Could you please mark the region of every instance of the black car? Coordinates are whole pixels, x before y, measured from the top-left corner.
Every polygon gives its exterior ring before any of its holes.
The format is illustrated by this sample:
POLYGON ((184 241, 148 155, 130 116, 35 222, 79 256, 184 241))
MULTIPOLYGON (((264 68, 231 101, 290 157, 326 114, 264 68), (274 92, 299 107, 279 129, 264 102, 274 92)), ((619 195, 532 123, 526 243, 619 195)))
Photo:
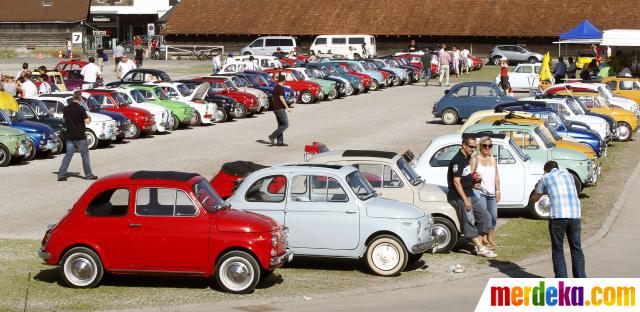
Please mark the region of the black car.
POLYGON ((161 70, 142 68, 130 70, 120 81, 111 82, 107 84, 106 83, 106 87, 117 87, 123 84, 140 84, 152 82, 166 82, 171 81, 170 76, 165 72, 161 70))

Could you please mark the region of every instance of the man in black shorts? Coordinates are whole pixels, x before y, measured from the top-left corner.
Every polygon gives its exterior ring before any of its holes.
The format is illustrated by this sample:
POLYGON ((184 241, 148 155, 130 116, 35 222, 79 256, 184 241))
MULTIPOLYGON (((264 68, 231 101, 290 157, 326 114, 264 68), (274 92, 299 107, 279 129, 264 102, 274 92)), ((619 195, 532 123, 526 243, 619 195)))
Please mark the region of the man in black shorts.
POLYGON ((287 104, 284 97, 285 93, 284 88, 285 77, 282 75, 278 75, 278 83, 275 88, 272 96, 272 100, 273 110, 278 124, 278 128, 270 135, 268 136, 269 140, 272 145, 281 146, 288 146, 283 141, 283 133, 288 127, 288 121, 287 112, 291 113, 291 108, 287 104), (277 143, 273 144, 275 140, 277 143))
POLYGON ((486 212, 482 210, 474 193, 473 188, 472 171, 469 161, 477 145, 475 137, 469 135, 465 135, 462 140, 462 146, 458 153, 452 158, 449 164, 447 175, 448 188, 447 199, 450 204, 456 209, 459 221, 461 225, 462 231, 465 237, 472 240, 477 249, 477 254, 486 257, 493 258, 497 256, 494 252, 490 250, 483 244, 479 234, 488 232, 485 225, 488 216, 486 212))

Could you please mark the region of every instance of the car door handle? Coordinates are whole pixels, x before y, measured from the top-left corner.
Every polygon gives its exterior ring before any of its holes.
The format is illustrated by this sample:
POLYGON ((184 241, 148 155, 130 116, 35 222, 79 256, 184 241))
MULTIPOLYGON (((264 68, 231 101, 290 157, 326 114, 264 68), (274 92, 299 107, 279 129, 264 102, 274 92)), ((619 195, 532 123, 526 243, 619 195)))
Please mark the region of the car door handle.
POLYGON ((357 212, 355 211, 345 211, 346 214, 354 214, 357 212))
POLYGON ((137 227, 142 227, 142 224, 128 224, 128 226, 132 228, 137 227))

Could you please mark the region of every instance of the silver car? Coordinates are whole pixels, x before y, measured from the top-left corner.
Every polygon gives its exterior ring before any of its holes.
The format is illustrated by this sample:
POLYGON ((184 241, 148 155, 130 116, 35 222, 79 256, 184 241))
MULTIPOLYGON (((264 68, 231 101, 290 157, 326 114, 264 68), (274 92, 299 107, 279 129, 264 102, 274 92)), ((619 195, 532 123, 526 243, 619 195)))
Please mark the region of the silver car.
POLYGON ((379 197, 371 185, 355 167, 347 166, 299 164, 275 166, 254 172, 245 179, 228 202, 237 209, 249 211, 265 215, 288 227, 290 232, 289 245, 294 251, 295 256, 313 256, 364 259, 373 273, 383 276, 396 276, 410 263, 418 261, 424 252, 432 248, 435 242, 432 232, 433 218, 414 205, 404 203, 379 197))
POLYGON ((535 52, 530 51, 523 47, 515 45, 498 45, 493 48, 491 52, 489 57, 491 61, 494 65, 500 65, 501 58, 505 57, 511 63, 518 63, 523 62, 536 63, 542 61, 543 55, 535 52))

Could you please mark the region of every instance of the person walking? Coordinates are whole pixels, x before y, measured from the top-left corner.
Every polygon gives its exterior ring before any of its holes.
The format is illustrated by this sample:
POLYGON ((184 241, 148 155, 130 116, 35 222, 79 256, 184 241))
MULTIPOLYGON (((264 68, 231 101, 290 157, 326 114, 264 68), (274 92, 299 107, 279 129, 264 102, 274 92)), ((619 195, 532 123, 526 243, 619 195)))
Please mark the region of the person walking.
POLYGON ((103 62, 107 60, 108 58, 105 57, 105 53, 104 50, 101 45, 99 45, 96 50, 96 55, 98 62, 98 66, 99 66, 102 71, 103 69, 103 62))
POLYGON ((567 74, 567 78, 571 79, 575 79, 576 77, 577 68, 576 64, 573 59, 573 57, 569 57, 568 60, 569 66, 568 64, 567 74))
POLYGON ((150 47, 151 59, 156 60, 160 59, 159 58, 158 41, 156 38, 153 38, 150 43, 150 47))
POLYGON ((471 158, 470 163, 472 172, 477 172, 482 179, 479 189, 474 190, 475 194, 478 198, 481 209, 486 210, 490 218, 487 221, 486 228, 488 229, 487 234, 483 238, 483 242, 490 249, 494 249, 498 246, 495 242, 495 230, 497 222, 497 204, 500 200, 500 181, 498 171, 497 161, 492 154, 493 143, 490 137, 484 136, 478 142, 477 156, 471 158))
POLYGON ((460 54, 461 58, 461 70, 464 74, 465 71, 468 76, 470 70, 472 66, 472 61, 470 57, 470 52, 466 47, 461 50, 460 54))
POLYGON ((132 61, 128 59, 126 55, 123 55, 120 62, 119 63, 116 68, 116 76, 118 79, 122 79, 128 72, 136 68, 136 64, 132 61))
POLYGON ((508 61, 506 57, 502 57, 501 60, 500 84, 500 86, 503 91, 505 95, 509 95, 511 87, 510 86, 508 72, 508 68, 509 66, 508 61))
POLYGON ((461 57, 460 52, 455 45, 452 47, 453 61, 453 70, 456 76, 456 78, 459 78, 460 70, 460 63, 461 57))
POLYGON ((449 86, 450 84, 449 78, 450 74, 450 70, 451 56, 446 50, 446 45, 443 44, 438 56, 440 76, 439 77, 439 86, 442 86, 443 79, 446 75, 445 83, 446 81, 446 86, 449 86))
POLYGON ((113 51, 113 55, 115 63, 116 69, 117 67, 117 66, 126 52, 125 51, 124 47, 122 46, 122 42, 119 42, 117 46, 115 47, 113 51))
POLYGON ((424 82, 425 86, 428 86, 429 82, 430 79, 432 75, 431 68, 431 57, 432 57, 428 48, 424 48, 424 53, 421 57, 421 64, 423 68, 424 76, 423 74, 424 82))
POLYGON ((566 75, 567 67, 565 63, 564 62, 563 57, 559 56, 558 61, 554 67, 553 73, 554 79, 556 84, 562 83, 566 75))
POLYGON ((462 146, 458 153, 452 158, 448 166, 447 177, 448 188, 447 197, 448 202, 456 209, 464 237, 471 240, 476 247, 478 255, 491 258, 498 257, 495 253, 486 247, 482 241, 480 234, 486 233, 486 224, 487 216, 486 211, 482 211, 474 192, 473 187, 472 171, 470 163, 471 156, 477 146, 475 137, 469 135, 465 135, 462 140, 462 146))
POLYGON ((85 132, 87 124, 91 123, 91 119, 87 114, 85 110, 81 105, 82 98, 81 91, 75 91, 73 95, 72 102, 63 109, 63 114, 66 130, 66 151, 60 167, 58 171, 58 181, 67 181, 67 172, 69 165, 76 150, 80 152, 84 171, 85 179, 90 180, 96 180, 98 177, 91 172, 88 144, 85 132))
POLYGON ((95 57, 89 57, 89 63, 85 65, 82 69, 80 73, 83 77, 83 81, 82 88, 85 89, 90 89, 96 87, 98 79, 102 79, 102 73, 99 67, 95 63, 95 57))
POLYGON ((66 53, 65 57, 67 58, 71 58, 72 56, 72 43, 70 39, 67 39, 66 42, 66 46, 65 44, 66 49, 66 53))
POLYGON ((142 48, 142 44, 135 49, 134 59, 137 67, 137 68, 141 68, 143 64, 144 56, 144 48, 142 48))
POLYGON ((552 249, 552 259, 555 278, 568 278, 563 248, 565 232, 569 244, 571 257, 573 278, 586 278, 585 261, 584 255, 581 246, 581 205, 575 185, 573 175, 565 169, 560 169, 558 165, 555 161, 548 161, 543 168, 545 173, 537 184, 531 200, 535 203, 540 199, 543 194, 547 194, 551 202, 551 206, 548 225, 552 249))
POLYGON ((212 70, 214 74, 218 73, 222 68, 221 57, 218 53, 214 53, 214 55, 212 58, 212 70))
POLYGON ((285 77, 283 75, 279 75, 277 80, 277 84, 274 89, 272 97, 272 102, 274 114, 275 114, 278 127, 275 131, 268 136, 269 140, 272 145, 281 146, 287 146, 283 140, 283 132, 287 129, 289 124, 287 114, 292 112, 290 107, 288 106, 284 97, 285 93, 284 88, 285 77))

